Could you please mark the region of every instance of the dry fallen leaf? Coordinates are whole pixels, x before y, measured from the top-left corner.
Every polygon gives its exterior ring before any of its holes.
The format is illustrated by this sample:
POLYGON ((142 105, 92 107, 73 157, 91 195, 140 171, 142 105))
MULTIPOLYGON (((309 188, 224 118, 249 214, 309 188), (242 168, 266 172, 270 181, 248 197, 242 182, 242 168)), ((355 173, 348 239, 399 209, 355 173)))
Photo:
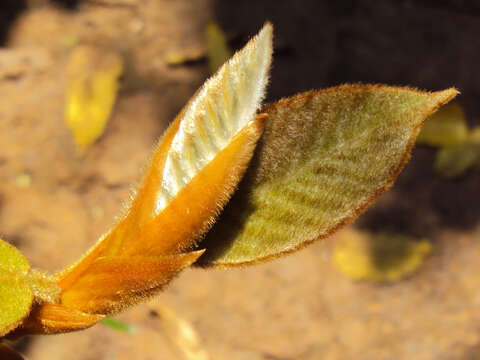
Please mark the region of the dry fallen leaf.
POLYGON ((119 79, 123 71, 123 59, 116 53, 107 49, 89 45, 79 45, 72 52, 68 67, 68 85, 66 101, 65 120, 71 131, 79 152, 83 152, 103 134, 113 108, 119 87, 119 79))
POLYGON ((205 49, 201 48, 191 48, 193 49, 188 49, 180 51, 172 51, 168 52, 165 56, 166 63, 171 66, 175 66, 198 62, 205 59, 206 55, 205 49))
POLYGON ((203 347, 202 347, 200 338, 193 326, 187 321, 176 314, 171 309, 159 304, 154 304, 150 306, 154 314, 158 316, 165 331, 165 333, 172 343, 174 344, 185 360, 207 360, 211 358, 203 347))
POLYGON ((432 247, 429 241, 425 239, 418 239, 404 235, 386 232, 372 233, 352 229, 348 229, 340 234, 335 243, 335 248, 332 257, 334 265, 343 273, 347 276, 355 280, 367 280, 381 282, 391 282, 400 280, 410 275, 422 265, 425 259, 432 252, 432 247))
POLYGON ((454 89, 431 93, 405 88, 365 85, 346 85, 324 90, 304 93, 267 106, 260 111, 268 116, 264 134, 257 148, 255 155, 242 183, 220 218, 200 246, 207 250, 198 263, 204 266, 231 266, 253 263, 273 258, 296 250, 314 241, 328 236, 340 228, 351 222, 391 186, 408 159, 421 125, 440 106, 451 100, 458 92, 454 89))

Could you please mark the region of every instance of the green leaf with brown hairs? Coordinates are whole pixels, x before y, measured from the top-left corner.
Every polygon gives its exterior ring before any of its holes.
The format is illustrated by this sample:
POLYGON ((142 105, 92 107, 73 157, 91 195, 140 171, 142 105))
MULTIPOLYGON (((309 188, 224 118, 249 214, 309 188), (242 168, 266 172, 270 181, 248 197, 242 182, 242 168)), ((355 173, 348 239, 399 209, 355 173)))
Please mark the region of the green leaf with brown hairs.
POLYGON ((299 249, 313 241, 327 237, 356 218, 384 192, 390 187, 408 160, 420 128, 424 121, 441 106, 456 96, 458 92, 454 89, 430 93, 407 88, 370 85, 345 85, 324 90, 308 92, 268 105, 260 111, 268 115, 266 127, 251 164, 242 183, 220 218, 201 245, 207 250, 198 263, 203 266, 229 266, 249 264, 270 259, 299 249))

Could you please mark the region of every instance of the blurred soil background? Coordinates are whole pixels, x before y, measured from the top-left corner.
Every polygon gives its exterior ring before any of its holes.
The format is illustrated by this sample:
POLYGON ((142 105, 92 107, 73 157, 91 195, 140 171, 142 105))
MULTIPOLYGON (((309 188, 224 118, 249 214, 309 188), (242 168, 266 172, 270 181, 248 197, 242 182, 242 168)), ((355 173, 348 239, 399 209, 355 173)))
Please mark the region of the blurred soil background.
MULTIPOLYGON (((167 56, 174 53, 204 53, 207 21, 214 20, 225 30, 232 49, 238 49, 269 19, 275 26, 275 53, 268 102, 309 89, 356 82, 408 85, 434 91, 455 85, 463 94, 457 99, 465 109, 469 126, 480 125, 480 2, 474 0, 294 1, 174 0, 56 0, 1 0, 0 5, 0 230, 2 237, 19 247, 35 267, 55 271, 77 259, 114 221, 162 131, 209 74, 206 62, 200 59, 175 66, 168 65, 167 56), (93 44, 115 51, 123 57, 126 66, 118 99, 104 135, 80 158, 64 121, 67 62, 76 44, 93 44)), ((137 329, 132 335, 100 325, 76 334, 22 339, 16 346, 32 360, 57 359, 227 359, 231 360, 344 359, 480 359, 480 173, 472 171, 457 180, 446 180, 433 173, 434 149, 417 145, 410 162, 393 188, 355 224, 362 229, 391 231, 430 239, 434 252, 414 275, 389 285, 355 281, 340 273, 331 263, 334 237, 280 260, 249 268, 226 270, 187 270, 151 303, 134 308, 117 318, 137 329), (155 309, 163 305, 185 320, 198 335, 197 349, 190 355, 174 341, 155 309)))

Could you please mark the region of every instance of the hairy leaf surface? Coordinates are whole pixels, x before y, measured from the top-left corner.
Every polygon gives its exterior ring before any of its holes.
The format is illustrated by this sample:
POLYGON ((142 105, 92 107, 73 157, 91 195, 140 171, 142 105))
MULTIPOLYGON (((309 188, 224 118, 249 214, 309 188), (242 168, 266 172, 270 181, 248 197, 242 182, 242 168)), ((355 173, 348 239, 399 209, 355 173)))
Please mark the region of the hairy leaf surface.
POLYGON ((304 93, 267 106, 261 111, 269 116, 264 133, 251 164, 241 185, 222 215, 201 246, 206 248, 206 252, 200 259, 200 265, 232 266, 257 262, 296 250, 315 240, 324 238, 353 220, 390 187, 409 158, 410 151, 422 124, 438 107, 452 99, 458 92, 453 89, 431 93, 411 89, 369 85, 345 85, 329 89, 304 93))
POLYGON ((119 307, 134 304, 150 294, 151 289, 158 289, 171 280, 176 274, 196 261, 203 251, 198 251, 174 256, 155 257, 141 256, 132 257, 128 256, 115 258, 101 258, 94 262, 92 266, 62 298, 62 303, 67 306, 71 306, 84 312, 106 314, 118 311, 119 307))
POLYGON ((69 308, 60 304, 45 303, 40 305, 34 306, 30 314, 24 321, 21 326, 16 329, 13 333, 9 334, 10 339, 17 339, 27 335, 44 334, 55 334, 85 329, 94 325, 103 319, 103 315, 85 313, 76 309, 69 308))

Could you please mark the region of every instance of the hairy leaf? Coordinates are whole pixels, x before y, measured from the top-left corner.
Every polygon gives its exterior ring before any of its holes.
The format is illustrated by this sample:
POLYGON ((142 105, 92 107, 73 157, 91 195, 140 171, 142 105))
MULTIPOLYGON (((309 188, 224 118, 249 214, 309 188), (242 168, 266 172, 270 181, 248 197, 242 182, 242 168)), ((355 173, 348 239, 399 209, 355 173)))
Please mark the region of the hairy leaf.
POLYGON ((427 256, 431 253, 432 247, 429 241, 425 239, 418 239, 405 235, 384 232, 374 233, 370 233, 353 229, 349 229, 340 234, 335 243, 335 248, 332 257, 333 263, 342 273, 355 280, 366 280, 382 282, 390 282, 397 281, 410 275, 422 264, 427 256))
POLYGON ((118 54, 98 47, 87 45, 80 45, 74 49, 70 59, 68 74, 69 81, 67 94, 65 120, 71 131, 79 151, 83 152, 102 135, 110 116, 116 97, 119 85, 118 80, 123 71, 123 60, 118 54))
POLYGON ((27 278, 30 270, 30 265, 23 255, 14 247, 0 239, 0 337, 17 327, 21 322, 29 313, 34 299, 34 295, 27 278))
POLYGON ((447 104, 427 120, 421 130, 417 140, 418 143, 426 144, 432 146, 450 146, 463 143, 467 139, 468 129, 463 108, 456 102, 452 102, 447 104))
POLYGON ((422 123, 440 106, 452 99, 458 92, 453 89, 431 93, 411 89, 369 85, 346 85, 325 90, 307 92, 265 107, 261 112, 267 114, 268 118, 264 133, 251 164, 238 190, 220 218, 201 245, 207 250, 200 260, 200 266, 231 266, 257 262, 299 249, 315 240, 326 237, 353 220, 390 187, 407 161, 422 123))
POLYGON ((140 186, 124 215, 113 229, 102 237, 96 245, 76 264, 59 275, 59 285, 62 290, 62 305, 90 313, 110 314, 134 303, 156 292, 175 275, 198 258, 201 252, 184 253, 195 245, 195 241, 212 225, 216 217, 235 189, 251 158, 255 145, 263 130, 265 116, 255 116, 263 97, 267 82, 272 50, 272 26, 268 23, 256 37, 222 67, 195 95, 177 117, 160 141, 140 186))
POLYGON ((40 305, 34 306, 28 317, 23 321, 22 326, 18 328, 7 336, 12 339, 17 339, 26 335, 45 334, 55 334, 85 329, 94 325, 103 319, 103 315, 85 313, 75 309, 69 308, 60 304, 55 304, 45 303, 40 305))
POLYGON ((93 263, 88 272, 82 275, 72 287, 62 297, 62 302, 65 306, 73 307, 87 313, 93 313, 108 314, 120 310, 120 307, 124 307, 138 302, 151 294, 152 289, 158 290, 172 279, 176 274, 196 261, 203 251, 198 251, 179 255, 158 257, 138 256, 127 256, 115 258, 99 258, 93 263))

